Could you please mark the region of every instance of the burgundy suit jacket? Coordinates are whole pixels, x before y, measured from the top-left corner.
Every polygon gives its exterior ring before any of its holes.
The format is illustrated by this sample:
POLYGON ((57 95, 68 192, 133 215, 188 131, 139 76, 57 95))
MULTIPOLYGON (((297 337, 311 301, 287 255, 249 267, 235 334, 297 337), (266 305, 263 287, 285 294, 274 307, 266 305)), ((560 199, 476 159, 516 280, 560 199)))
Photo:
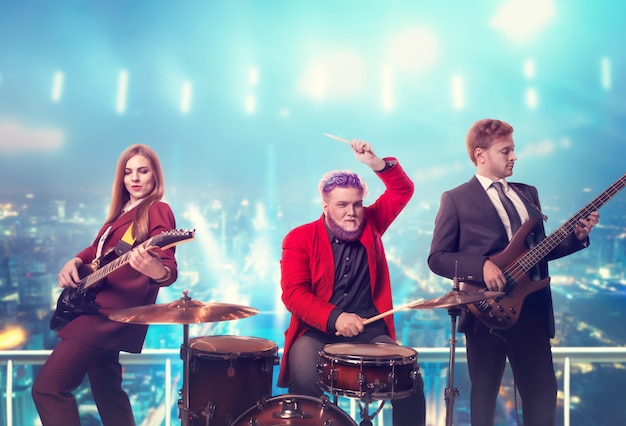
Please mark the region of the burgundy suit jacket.
MULTIPOLYGON (((438 213, 436 217, 428 263, 431 270, 438 275, 453 279, 455 274, 455 266, 458 267, 457 275, 460 280, 483 282, 483 263, 491 256, 504 250, 508 244, 508 238, 503 224, 486 192, 474 175, 469 181, 442 194, 438 213)), ((587 246, 588 241, 579 241, 572 233, 538 263, 534 278, 543 278, 548 276, 548 261, 568 255, 587 246)), ((510 183, 511 188, 517 192, 526 206, 530 218, 542 217, 537 189, 535 187, 519 183, 510 183)), ((528 296, 523 304, 534 303, 542 307, 549 333, 554 337, 554 320, 549 286, 528 296)), ((546 237, 542 221, 528 235, 527 242, 531 247, 546 237)), ((471 314, 464 314, 459 324, 459 330, 466 331, 480 326, 471 314)))
MULTIPOLYGON (((290 350, 294 341, 312 327, 327 333, 327 321, 335 306, 329 302, 334 288, 334 259, 331 245, 322 215, 317 221, 300 226, 289 232, 284 239, 282 247, 281 274, 282 299, 286 307, 292 313, 289 327, 285 333, 285 344, 278 382, 280 387, 287 387, 289 382, 288 359, 290 350)), ((410 200, 415 186, 397 162, 393 167, 382 173, 376 173, 386 186, 386 190, 371 206, 365 207, 365 228, 359 240, 366 249, 370 277, 372 297, 375 306, 380 313, 390 310, 393 306, 388 266, 381 237, 386 230, 410 200)), ((391 337, 395 339, 395 330, 392 316, 386 316, 385 321, 391 337)), ((385 160, 395 160, 393 157, 385 160)))
MULTIPOLYGON (((171 270, 171 276, 166 282, 158 284, 148 277, 140 273, 127 264, 109 274, 103 281, 95 301, 102 306, 96 314, 81 315, 70 322, 58 333, 59 337, 99 347, 115 350, 137 353, 141 352, 148 325, 121 323, 108 319, 109 314, 123 309, 155 303, 160 286, 169 286, 177 279, 177 264, 174 256, 175 246, 165 250, 158 250, 163 264, 171 270)), ((153 236, 176 228, 175 219, 170 206, 163 202, 157 202, 149 208, 149 235, 153 236)), ((114 221, 102 251, 104 254, 121 240, 136 213, 132 210, 120 216, 114 221)), ((108 222, 102 228, 91 246, 76 254, 86 265, 95 259, 99 239, 109 226, 108 222)))

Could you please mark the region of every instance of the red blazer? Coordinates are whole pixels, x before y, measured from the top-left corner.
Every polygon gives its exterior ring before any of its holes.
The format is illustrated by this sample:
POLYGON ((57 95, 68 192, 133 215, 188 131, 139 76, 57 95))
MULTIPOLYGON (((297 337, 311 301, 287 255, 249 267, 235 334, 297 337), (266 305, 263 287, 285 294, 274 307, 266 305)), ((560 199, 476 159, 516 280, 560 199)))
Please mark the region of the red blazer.
MULTIPOLYGON (((102 306, 97 314, 81 315, 70 322, 58 333, 59 337, 103 348, 137 353, 141 351, 148 327, 147 325, 132 324, 116 322, 108 319, 109 314, 123 309, 155 303, 160 286, 169 286, 177 279, 177 264, 174 256, 175 246, 163 251, 159 251, 164 265, 171 269, 171 278, 165 282, 158 285, 148 277, 138 272, 127 264, 108 275, 103 282, 95 300, 102 306)), ((151 206, 149 212, 149 235, 153 236, 175 228, 175 219, 170 206, 162 201, 151 206)), ((114 247, 120 241, 134 217, 134 210, 123 214, 114 221, 103 248, 103 253, 114 247)), ((102 228, 91 246, 76 254, 86 265, 95 259, 99 239, 109 226, 108 222, 102 228)))
MULTIPOLYGON (((328 333, 327 322, 331 312, 336 307, 329 302, 334 288, 334 262, 333 253, 322 215, 317 221, 296 228, 288 233, 283 242, 281 265, 281 277, 282 299, 286 307, 292 314, 289 327, 285 333, 285 343, 278 381, 278 386, 287 387, 289 382, 288 359, 290 349, 294 341, 312 327, 328 333)), ((359 240, 366 249, 369 267, 372 297, 377 310, 381 313, 392 309, 392 297, 388 266, 381 237, 412 197, 414 189, 413 183, 397 162, 393 167, 382 173, 376 173, 386 186, 385 192, 370 206, 365 208, 365 228, 359 240)), ((395 339, 395 330, 392 316, 387 316, 385 320, 391 337, 395 339)), ((390 157, 385 160, 396 160, 390 157)))

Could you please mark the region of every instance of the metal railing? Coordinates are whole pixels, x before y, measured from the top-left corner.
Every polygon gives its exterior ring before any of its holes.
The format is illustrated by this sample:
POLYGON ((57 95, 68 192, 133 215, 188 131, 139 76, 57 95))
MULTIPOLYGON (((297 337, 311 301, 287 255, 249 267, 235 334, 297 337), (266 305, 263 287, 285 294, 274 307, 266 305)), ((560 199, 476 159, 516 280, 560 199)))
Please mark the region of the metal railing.
MULTIPOLYGON (((626 363, 626 347, 556 347, 552 348, 554 363, 563 363, 564 426, 570 426, 570 389, 571 369, 573 363, 626 363)), ((51 351, 47 350, 14 350, 12 351, 0 351, 0 365, 6 366, 5 402, 7 426, 13 426, 13 372, 15 365, 40 365, 45 362, 51 351)), ((165 372, 163 385, 165 389, 171 389, 172 383, 172 363, 181 363, 180 351, 175 349, 148 349, 139 354, 121 353, 120 360, 124 365, 163 365, 165 372)), ((445 364, 449 363, 450 349, 445 347, 438 348, 415 348, 419 354, 419 364, 440 363, 445 364)), ((455 349, 455 362, 466 363, 466 356, 465 347, 455 349)), ((165 406, 169 407, 173 404, 171 392, 165 392, 165 406)), ((165 426, 171 426, 170 416, 165 416, 165 426)))

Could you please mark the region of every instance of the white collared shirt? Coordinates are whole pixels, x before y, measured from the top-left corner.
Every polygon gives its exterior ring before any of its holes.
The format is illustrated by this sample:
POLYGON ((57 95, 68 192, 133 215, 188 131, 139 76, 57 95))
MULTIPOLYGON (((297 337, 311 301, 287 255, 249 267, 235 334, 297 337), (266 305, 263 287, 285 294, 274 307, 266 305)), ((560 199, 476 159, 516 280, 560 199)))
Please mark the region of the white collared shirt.
MULTIPOLYGON (((499 216, 505 227, 509 241, 512 237, 512 235, 510 221, 502 203, 500 200, 496 190, 491 186, 493 181, 489 178, 476 174, 477 178, 485 190, 493 204, 499 216)), ((525 205, 517 193, 511 189, 505 179, 498 180, 503 184, 503 192, 510 198, 519 214, 522 224, 529 219, 529 215, 525 205)))

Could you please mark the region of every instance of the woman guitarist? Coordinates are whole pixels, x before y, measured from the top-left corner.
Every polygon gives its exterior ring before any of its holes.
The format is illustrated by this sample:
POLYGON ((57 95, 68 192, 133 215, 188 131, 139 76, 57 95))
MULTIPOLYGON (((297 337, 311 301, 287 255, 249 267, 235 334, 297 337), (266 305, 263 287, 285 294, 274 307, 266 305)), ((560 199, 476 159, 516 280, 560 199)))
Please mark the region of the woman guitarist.
POLYGON ((163 250, 158 247, 145 247, 138 244, 158 234, 175 229, 175 218, 169 205, 161 201, 164 193, 164 180, 159 160, 154 151, 146 145, 137 144, 129 147, 119 157, 113 185, 108 217, 91 246, 84 249, 64 265, 58 275, 59 286, 65 289, 75 288, 82 278, 80 270, 97 259, 107 259, 115 251, 128 252, 128 262, 111 273, 100 283, 95 299, 97 310, 91 313, 78 315, 62 327, 58 335, 61 339, 40 371, 33 385, 32 396, 44 426, 80 426, 78 405, 72 393, 87 374, 93 397, 104 425, 122 426, 135 424, 129 399, 122 387, 122 368, 119 361, 119 351, 141 353, 148 326, 115 322, 107 316, 116 311, 137 306, 154 304, 160 287, 170 285, 177 279, 177 266, 173 247, 163 250))

